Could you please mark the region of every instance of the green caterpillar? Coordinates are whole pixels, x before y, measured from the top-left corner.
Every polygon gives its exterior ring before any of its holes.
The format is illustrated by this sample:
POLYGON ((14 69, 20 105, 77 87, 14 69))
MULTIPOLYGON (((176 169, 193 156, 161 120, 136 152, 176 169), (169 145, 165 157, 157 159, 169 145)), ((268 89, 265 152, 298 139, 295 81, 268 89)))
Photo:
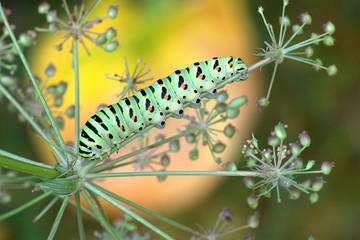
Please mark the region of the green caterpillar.
POLYGON ((151 85, 140 90, 132 96, 124 98, 117 103, 108 106, 100 110, 87 121, 82 131, 79 146, 79 152, 82 157, 89 160, 99 158, 102 154, 110 151, 113 146, 117 145, 123 140, 127 138, 133 133, 141 132, 146 126, 153 125, 162 129, 165 125, 165 115, 172 112, 176 118, 182 118, 184 111, 183 104, 190 102, 190 106, 196 108, 201 105, 200 94, 204 92, 211 98, 216 97, 217 85, 221 82, 235 74, 241 73, 241 75, 236 81, 246 80, 248 76, 248 69, 241 59, 229 56, 231 57, 215 57, 204 62, 196 62, 190 66, 184 69, 175 71, 167 77, 158 80, 151 85))

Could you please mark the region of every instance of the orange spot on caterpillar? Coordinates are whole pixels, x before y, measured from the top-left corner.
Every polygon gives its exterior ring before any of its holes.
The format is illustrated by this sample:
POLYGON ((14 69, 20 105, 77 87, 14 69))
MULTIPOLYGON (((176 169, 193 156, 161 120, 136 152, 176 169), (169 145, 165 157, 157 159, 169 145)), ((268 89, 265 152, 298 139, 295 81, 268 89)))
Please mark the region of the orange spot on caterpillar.
POLYGON ((100 125, 102 125, 102 122, 97 123, 100 125))
POLYGON ((184 89, 186 85, 183 83, 181 84, 181 88, 183 88, 184 89))
POLYGON ((165 94, 164 98, 166 101, 167 99, 168 101, 169 95, 165 94))
POLYGON ((114 113, 113 116, 116 117, 116 113, 114 113))
POLYGON ((96 120, 96 116, 92 118, 94 119, 92 120, 96 120))
POLYGON ((106 136, 109 138, 110 134, 108 132, 106 136))
POLYGON ((135 120, 135 116, 134 114, 131 118, 131 120, 135 120))
POLYGON ((198 63, 193 65, 195 65, 195 67, 197 67, 200 65, 198 63))
POLYGON ((122 132, 123 129, 123 125, 120 125, 120 129, 122 132))
POLYGON ((231 61, 228 65, 230 66, 228 67, 233 67, 231 66, 233 65, 231 61))
POLYGON ((217 71, 219 71, 219 66, 216 66, 215 69, 217 71))
POLYGON ((182 74, 178 73, 175 75, 179 76, 182 74))
POLYGON ((204 75, 202 74, 201 73, 198 77, 199 79, 203 79, 204 75))
POLYGON ((151 112, 153 108, 151 107, 153 106, 149 106, 147 110, 150 112, 151 112))
POLYGON ((97 148, 97 145, 94 145, 95 148, 97 148))
POLYGON ((89 138, 86 138, 86 140, 89 140, 89 138))
POLYGON ((144 99, 148 97, 146 95, 142 96, 144 97, 144 99))

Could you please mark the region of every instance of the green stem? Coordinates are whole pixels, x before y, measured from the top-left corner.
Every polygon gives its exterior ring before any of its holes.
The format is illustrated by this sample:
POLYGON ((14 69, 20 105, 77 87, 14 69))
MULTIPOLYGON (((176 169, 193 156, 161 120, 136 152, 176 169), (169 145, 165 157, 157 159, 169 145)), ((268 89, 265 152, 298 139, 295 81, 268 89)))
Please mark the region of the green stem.
POLYGON ((93 183, 89 183, 100 190, 104 192, 111 197, 128 205, 145 213, 156 218, 181 230, 189 232, 193 234, 199 234, 198 232, 182 224, 176 222, 163 216, 152 211, 144 207, 126 199, 116 194, 111 192, 106 189, 99 186, 93 183))
POLYGON ((73 59, 74 69, 75 89, 75 137, 74 150, 76 154, 78 154, 79 144, 80 126, 79 121, 80 123, 80 102, 79 97, 80 93, 79 90, 79 70, 78 55, 78 51, 77 40, 73 38, 73 59))
POLYGON ((274 82, 275 76, 277 70, 278 64, 275 64, 271 80, 268 90, 266 98, 268 100, 270 96, 271 90, 274 82))
POLYGON ((53 239, 60 223, 62 216, 68 203, 70 197, 69 196, 65 196, 67 197, 64 197, 62 204, 60 208, 52 226, 51 230, 47 239, 49 240, 53 239))
POLYGON ((80 240, 84 240, 86 239, 85 234, 85 232, 82 218, 81 209, 80 197, 79 192, 76 192, 75 195, 76 206, 77 214, 77 218, 79 233, 80 240))
POLYGON ((39 177, 54 178, 58 176, 59 174, 54 168, 42 163, 36 162, 16 155, 11 153, 9 153, 3 150, 0 150, 0 166, 1 166, 29 174, 39 176, 39 177))
POLYGON ((48 212, 49 209, 56 203, 59 198, 57 195, 54 199, 53 197, 53 200, 41 211, 33 220, 34 223, 40 219, 46 212, 48 212))
POLYGON ((265 66, 267 64, 273 61, 271 58, 264 58, 264 59, 248 67, 249 72, 259 67, 265 66))
MULTIPOLYGON (((0 3, 0 14, 2 18, 3 22, 16 49, 30 79, 38 96, 41 103, 48 117, 57 137, 60 143, 61 147, 61 148, 66 149, 66 147, 63 139, 57 126, 55 121, 49 108, 35 79, 33 74, 32 73, 29 65, 16 39, 8 21, 3 10, 3 8, 1 2, 0 3)), ((63 153, 60 153, 59 156, 61 160, 67 164, 68 164, 68 161, 66 157, 63 153)))
POLYGON ((28 208, 45 198, 53 194, 50 192, 46 192, 48 193, 44 193, 28 202, 22 205, 21 206, 10 211, 1 215, 0 216, 0 221, 1 221, 14 215, 28 208))
POLYGON ((103 198, 111 204, 113 205, 125 213, 129 215, 142 224, 152 230, 159 235, 166 239, 170 240, 174 240, 174 239, 164 232, 137 214, 121 204, 106 194, 102 191, 85 181, 84 185, 88 190, 93 192, 103 198))
POLYGON ((86 179, 91 180, 89 179, 102 178, 121 177, 144 176, 199 176, 243 176, 262 177, 263 174, 261 173, 250 171, 236 171, 232 172, 226 171, 152 171, 148 172, 142 171, 144 172, 135 172, 103 173, 90 173, 86 175, 86 179))

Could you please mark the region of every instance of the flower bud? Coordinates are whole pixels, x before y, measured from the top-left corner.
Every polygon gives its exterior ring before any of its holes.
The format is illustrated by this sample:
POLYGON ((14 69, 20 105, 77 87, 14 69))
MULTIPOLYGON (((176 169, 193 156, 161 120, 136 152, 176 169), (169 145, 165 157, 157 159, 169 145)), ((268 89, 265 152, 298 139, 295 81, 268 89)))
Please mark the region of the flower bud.
POLYGON ((324 162, 323 162, 321 166, 321 170, 324 175, 328 175, 330 174, 332 169, 334 166, 334 164, 326 161, 324 162))
POLYGON ((300 134, 299 135, 299 140, 302 146, 309 147, 311 142, 311 141, 310 137, 306 131, 304 131, 300 134))
POLYGON ((75 106, 71 106, 67 108, 65 112, 66 116, 70 118, 73 118, 75 115, 75 106))
POLYGON ((55 93, 57 96, 61 96, 62 95, 66 92, 67 86, 68 85, 65 81, 61 81, 56 87, 56 89, 55 93))
POLYGON ((170 142, 169 145, 169 150, 172 152, 177 152, 181 149, 180 148, 179 140, 174 140, 170 142))
POLYGON ((63 117, 59 116, 55 118, 56 125, 57 125, 59 129, 63 129, 64 125, 64 121, 63 117))
POLYGON ((324 180, 320 178, 320 179, 315 180, 312 185, 312 190, 316 192, 321 190, 324 184, 324 180))
POLYGON ((319 59, 315 59, 314 62, 314 69, 317 71, 321 69, 321 66, 323 66, 323 64, 321 60, 319 59))
POLYGON ((157 135, 155 139, 156 143, 163 141, 165 138, 166 137, 162 134, 158 134, 160 135, 157 135))
POLYGON ((116 6, 112 5, 108 8, 107 15, 108 17, 112 19, 116 18, 116 17, 118 13, 118 7, 119 6, 115 5, 116 6))
POLYGON ((224 129, 224 135, 228 137, 228 138, 232 138, 235 132, 236 131, 234 126, 230 124, 228 124, 224 129))
POLYGON ((222 163, 222 162, 221 158, 217 157, 216 158, 215 156, 214 161, 218 164, 222 163))
POLYGON ((284 125, 280 123, 278 123, 275 127, 275 133, 277 137, 281 140, 282 140, 286 139, 287 135, 284 125))
POLYGON ((307 170, 309 170, 314 166, 315 162, 314 160, 309 160, 305 168, 307 170))
POLYGON ((252 187, 253 187, 255 183, 254 178, 247 176, 245 177, 244 177, 243 181, 246 187, 250 189, 252 189, 252 187))
POLYGON ((227 108, 226 110, 226 114, 228 118, 232 119, 237 117, 238 116, 240 111, 238 110, 240 109, 234 108, 227 108))
POLYGON ((286 16, 283 17, 285 18, 279 17, 279 22, 280 26, 282 22, 283 24, 283 25, 288 27, 289 26, 291 25, 290 19, 286 16))
POLYGON ((331 22, 330 21, 326 23, 326 25, 325 23, 323 27, 325 32, 331 35, 335 32, 335 25, 331 22))
POLYGON ((250 207, 254 209, 256 209, 258 205, 258 199, 254 196, 256 195, 252 194, 251 195, 247 197, 247 202, 250 207))
POLYGON ((196 140, 196 135, 193 133, 186 135, 185 138, 188 143, 194 143, 196 140))
POLYGON ((117 40, 113 40, 115 41, 112 41, 108 43, 105 45, 105 49, 107 52, 111 52, 115 50, 116 50, 116 49, 119 45, 118 41, 117 40))
POLYGON ((237 171, 237 168, 235 163, 231 161, 227 161, 225 164, 226 169, 231 172, 233 172, 237 171))
POLYGON ((46 19, 48 23, 55 22, 57 21, 57 14, 56 10, 52 10, 52 11, 46 13, 46 19))
POLYGON ((106 34, 102 34, 98 35, 98 36, 95 41, 96 44, 98 45, 102 45, 106 43, 107 39, 105 35, 106 34))
POLYGON ((329 76, 333 76, 337 74, 338 70, 336 66, 334 65, 332 65, 328 67, 327 72, 329 76))
POLYGON ((256 160, 252 158, 248 158, 250 159, 247 159, 246 164, 248 168, 252 168, 256 167, 256 160))
POLYGON ((216 153, 220 153, 224 151, 226 147, 227 146, 223 143, 219 141, 213 146, 213 151, 216 153))
POLYGON ((17 86, 17 82, 19 82, 14 77, 8 76, 4 75, 6 76, 0 76, 0 83, 2 84, 11 90, 15 90, 17 86))
POLYGON ((291 143, 290 147, 291 151, 291 152, 293 155, 297 155, 300 151, 301 148, 300 147, 297 143, 291 143))
POLYGON ((227 104, 223 103, 220 103, 216 105, 215 108, 218 113, 222 113, 226 111, 227 108, 227 104))
POLYGON ((222 209, 220 213, 220 217, 223 221, 230 222, 232 221, 232 213, 229 209, 225 208, 226 209, 222 209))
POLYGON ((270 136, 268 139, 268 145, 274 147, 279 145, 280 141, 280 139, 278 137, 274 136, 270 136))
POLYGON ((292 26, 292 30, 294 33, 297 32, 297 34, 302 34, 303 32, 303 31, 300 25, 296 24, 292 26))
POLYGON ((236 98, 230 101, 229 106, 228 104, 228 108, 237 109, 244 105, 244 104, 248 102, 248 100, 246 96, 243 96, 236 98))
POLYGON ((310 203, 314 204, 315 203, 319 200, 319 195, 316 193, 312 193, 312 195, 311 193, 309 197, 310 203))
POLYGON ((302 169, 304 166, 304 164, 302 160, 298 158, 295 160, 295 169, 302 169))
POLYGON ((294 188, 290 190, 290 199, 295 200, 299 199, 301 191, 300 193, 300 190, 298 188, 294 188))
POLYGON ((309 179, 307 179, 303 181, 301 185, 305 186, 303 187, 305 188, 309 188, 311 184, 311 180, 309 179))
POLYGON ((56 97, 54 100, 54 106, 56 107, 60 107, 63 103, 63 98, 61 95, 60 97, 56 97))
POLYGON ((247 221, 248 225, 252 228, 257 228, 259 224, 259 217, 258 213, 256 213, 248 217, 247 221))
POLYGON ((48 24, 48 28, 50 32, 54 34, 55 33, 59 30, 58 23, 54 22, 52 22, 48 24))
MULTIPOLYGON (((162 182, 166 180, 167 176, 165 175, 158 175, 157 178, 159 182, 162 182)), ((164 171, 166 170, 162 170, 160 171, 164 171)))
POLYGON ((327 46, 333 46, 334 44, 335 39, 333 37, 329 36, 325 36, 323 40, 323 43, 327 46))
POLYGON ((307 46, 309 47, 305 48, 305 53, 307 58, 309 58, 313 56, 314 52, 313 48, 311 46, 307 46))
POLYGON ((260 107, 265 107, 269 105, 270 101, 264 97, 260 97, 262 98, 258 98, 256 101, 257 106, 260 107))
POLYGON ((107 29, 105 33, 106 40, 108 41, 112 39, 116 36, 116 30, 112 27, 111 27, 107 29))
POLYGON ((300 18, 301 22, 306 24, 307 25, 311 24, 312 20, 311 16, 307 13, 302 13, 300 16, 300 18))
POLYGON ((216 102, 219 103, 223 103, 227 100, 229 96, 226 91, 222 91, 220 92, 219 92, 216 98, 216 102))
POLYGON ((43 3, 39 4, 38 9, 38 13, 40 14, 44 14, 48 13, 48 12, 50 9, 50 4, 46 2, 41 2, 43 3))
POLYGON ((23 33, 21 34, 20 34, 18 42, 23 46, 27 47, 31 46, 34 42, 34 36, 28 33, 23 33))
MULTIPOLYGON (((319 34, 315 33, 312 33, 310 36, 311 39, 315 39, 319 37, 319 34)), ((314 44, 319 45, 319 42, 315 42, 314 44)))
POLYGON ((56 70, 55 66, 51 63, 50 62, 45 71, 45 75, 48 77, 51 77, 55 75, 56 71, 56 70))
POLYGON ((165 154, 166 155, 164 155, 160 158, 160 162, 162 166, 167 167, 169 165, 170 161, 170 157, 169 156, 165 154))
POLYGON ((194 149, 191 151, 190 150, 189 156, 191 160, 197 160, 199 156, 198 154, 198 150, 196 148, 194 149))

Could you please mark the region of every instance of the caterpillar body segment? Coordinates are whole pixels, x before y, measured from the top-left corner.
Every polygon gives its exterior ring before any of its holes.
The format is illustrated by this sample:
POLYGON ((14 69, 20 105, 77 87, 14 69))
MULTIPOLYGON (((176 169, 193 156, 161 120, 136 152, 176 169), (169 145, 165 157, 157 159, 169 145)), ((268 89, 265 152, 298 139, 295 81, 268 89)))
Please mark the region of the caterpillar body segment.
POLYGON ((149 86, 141 89, 132 96, 122 99, 117 103, 108 106, 100 110, 87 121, 82 129, 79 146, 79 152, 81 157, 88 160, 92 160, 101 157, 102 154, 108 152, 115 146, 128 137, 133 133, 140 132, 150 125, 162 128, 165 126, 165 115, 172 112, 174 117, 181 118, 184 113, 184 104, 189 102, 191 107, 199 107, 201 103, 200 94, 207 93, 206 97, 215 98, 218 84, 235 74, 241 73, 240 77, 235 81, 242 81, 247 79, 248 75, 248 68, 240 58, 232 57, 215 57, 203 62, 196 62, 185 69, 177 70, 172 73, 167 77, 158 80, 149 86))

